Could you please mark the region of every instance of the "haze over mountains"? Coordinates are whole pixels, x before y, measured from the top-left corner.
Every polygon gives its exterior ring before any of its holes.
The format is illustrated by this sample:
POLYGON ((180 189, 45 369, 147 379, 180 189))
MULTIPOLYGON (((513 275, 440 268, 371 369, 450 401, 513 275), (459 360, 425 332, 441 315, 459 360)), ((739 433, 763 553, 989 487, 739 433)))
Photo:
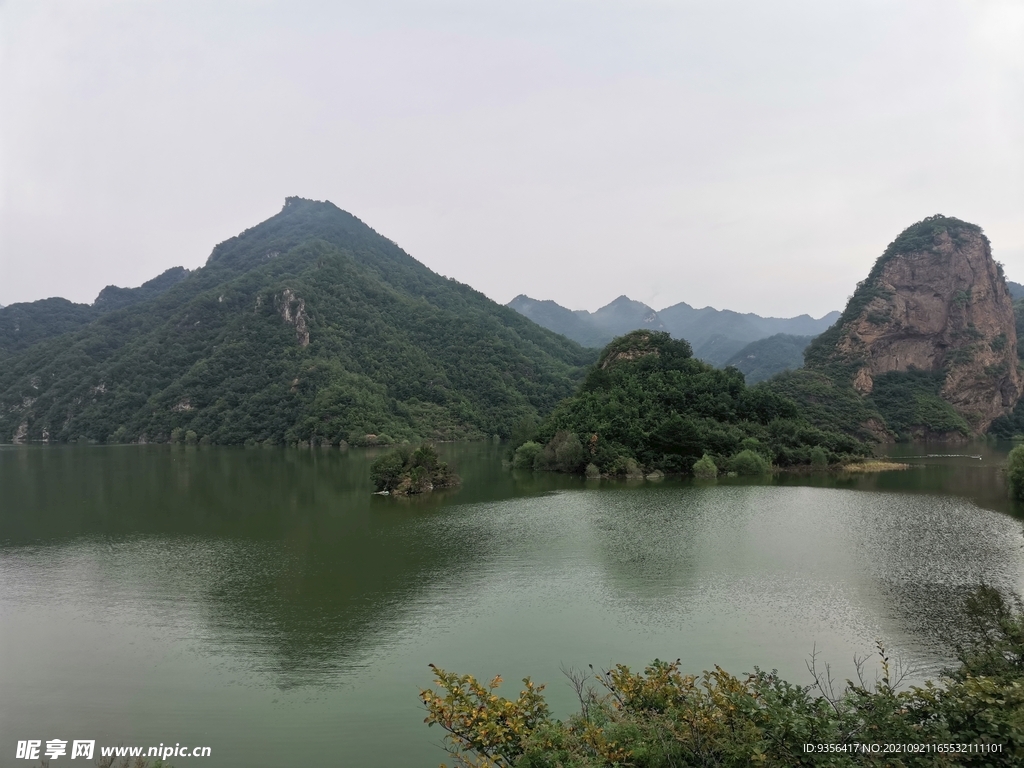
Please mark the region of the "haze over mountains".
POLYGON ((840 316, 771 318, 679 303, 659 311, 623 296, 591 314, 519 295, 509 306, 499 305, 473 289, 429 270, 388 239, 330 203, 289 197, 280 213, 215 247, 205 266, 191 271, 176 267, 133 290, 107 286, 90 306, 55 298, 0 308, 0 441, 150 442, 176 439, 225 444, 246 442, 338 444, 424 438, 508 437, 523 421, 547 414, 573 391, 599 353, 593 346, 641 328, 685 339, 707 363, 738 368, 752 383, 807 362, 809 367, 775 377, 762 386, 791 400, 817 429, 841 428, 866 439, 921 434, 965 436, 995 425, 1005 434, 1024 433, 1024 412, 1009 412, 1022 390, 1017 339, 1024 303, 1010 304, 1024 287, 1006 282, 979 227, 938 215, 909 227, 887 249, 840 316))
POLYGON ((520 294, 507 305, 540 325, 570 338, 584 346, 602 347, 614 338, 636 329, 668 331, 674 338, 687 340, 693 348, 695 356, 714 365, 723 365, 752 342, 779 334, 813 337, 823 332, 837 320, 840 313, 835 311, 817 319, 805 314, 790 318, 767 318, 751 313, 741 313, 707 307, 697 309, 683 302, 657 311, 640 302, 621 296, 594 312, 567 309, 550 300, 540 301, 520 294))
POLYGON ((798 336, 787 334, 776 334, 750 343, 726 360, 723 367, 734 367, 743 372, 747 383, 754 383, 766 380, 781 372, 795 370, 802 367, 804 362, 804 352, 815 336, 798 336))

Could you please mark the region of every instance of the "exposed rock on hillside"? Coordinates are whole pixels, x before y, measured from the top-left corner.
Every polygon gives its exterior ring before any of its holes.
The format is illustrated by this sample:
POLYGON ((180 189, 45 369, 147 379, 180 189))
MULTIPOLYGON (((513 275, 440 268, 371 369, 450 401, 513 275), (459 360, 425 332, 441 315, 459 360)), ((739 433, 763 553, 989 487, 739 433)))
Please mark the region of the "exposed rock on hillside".
MULTIPOLYGON (((622 361, 632 361, 649 355, 660 356, 664 333, 636 330, 617 339, 606 347, 598 362, 599 368, 603 370, 622 361)), ((692 353, 691 347, 684 341, 680 341, 681 347, 692 353)))
POLYGON ((284 321, 294 326, 296 330, 296 340, 300 347, 305 347, 309 345, 309 334, 305 310, 305 300, 295 295, 290 289, 285 289, 280 297, 279 310, 284 321))
POLYGON ((455 439, 511 434, 514 425, 550 411, 573 391, 574 383, 596 354, 535 324, 464 285, 434 273, 364 223, 330 203, 288 198, 282 212, 215 247, 206 265, 191 272, 175 269, 135 290, 105 289, 92 308, 55 300, 0 309, 0 441, 165 442, 192 431, 203 444, 364 444, 374 440, 455 439))
POLYGON ((877 261, 867 279, 859 285, 838 323, 811 343, 806 355, 806 366, 831 372, 841 378, 849 377, 855 390, 864 395, 872 393, 880 376, 894 372, 930 372, 942 379, 938 395, 966 420, 972 432, 981 433, 997 417, 1010 411, 1024 390, 1024 382, 1017 366, 1017 342, 1012 300, 1000 267, 993 259, 989 242, 979 227, 949 217, 933 216, 905 230, 877 261))

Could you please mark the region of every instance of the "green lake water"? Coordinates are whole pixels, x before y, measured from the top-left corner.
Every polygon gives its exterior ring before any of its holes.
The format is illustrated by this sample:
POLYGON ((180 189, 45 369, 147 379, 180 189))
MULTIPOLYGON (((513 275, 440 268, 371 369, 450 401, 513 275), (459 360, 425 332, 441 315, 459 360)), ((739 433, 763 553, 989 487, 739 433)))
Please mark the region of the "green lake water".
POLYGON ((678 658, 693 673, 717 664, 735 673, 776 668, 792 682, 809 683, 806 662, 815 650, 843 679, 879 639, 924 679, 950 661, 964 597, 980 581, 1024 593, 1023 512, 1008 500, 1001 472, 1005 446, 895 446, 889 450, 914 466, 907 471, 857 477, 784 475, 766 480, 611 482, 502 470, 500 445, 464 444, 439 446, 464 479, 462 488, 415 500, 372 496, 367 477, 373 451, 195 448, 162 446, 0 447, 0 766, 13 765, 18 739, 95 739, 98 745, 186 744, 212 747, 212 758, 171 760, 176 766, 435 766, 445 759, 439 730, 426 728, 416 692, 431 683, 429 663, 486 678, 501 673, 511 694, 524 675, 546 683, 556 714, 569 714, 574 694, 559 669, 678 658))

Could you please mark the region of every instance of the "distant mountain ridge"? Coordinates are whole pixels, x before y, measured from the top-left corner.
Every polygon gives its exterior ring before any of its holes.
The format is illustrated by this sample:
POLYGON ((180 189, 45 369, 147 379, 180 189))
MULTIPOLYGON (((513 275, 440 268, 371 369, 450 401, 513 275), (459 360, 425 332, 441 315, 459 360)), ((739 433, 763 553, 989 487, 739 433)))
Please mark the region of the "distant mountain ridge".
POLYGON ((567 309, 550 300, 541 301, 520 294, 507 305, 540 325, 570 338, 584 346, 601 347, 616 337, 637 329, 663 330, 678 338, 687 340, 693 348, 696 357, 716 365, 722 365, 751 342, 779 334, 794 336, 815 336, 823 332, 839 318, 840 313, 835 311, 817 319, 805 314, 790 318, 775 318, 706 307, 698 309, 682 302, 657 311, 643 303, 621 296, 594 312, 567 309))
POLYGON ((797 336, 786 334, 776 334, 753 342, 741 349, 725 362, 725 366, 735 367, 743 373, 748 384, 752 384, 766 380, 783 371, 800 369, 803 365, 804 351, 814 338, 813 336, 797 336))

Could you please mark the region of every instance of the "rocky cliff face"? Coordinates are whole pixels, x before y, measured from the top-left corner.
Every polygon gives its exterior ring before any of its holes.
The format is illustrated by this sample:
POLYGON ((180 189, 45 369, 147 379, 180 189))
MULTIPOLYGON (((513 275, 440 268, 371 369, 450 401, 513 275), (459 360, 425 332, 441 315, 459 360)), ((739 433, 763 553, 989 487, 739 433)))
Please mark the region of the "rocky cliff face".
POLYGON ((989 243, 979 227, 949 217, 933 216, 909 228, 894 241, 875 265, 867 279, 860 284, 839 321, 809 347, 806 359, 808 366, 839 371, 851 377, 853 387, 862 394, 871 393, 878 375, 894 371, 929 371, 945 375, 940 394, 964 418, 976 434, 985 431, 993 419, 1010 411, 1024 390, 1024 381, 1018 369, 1013 303, 1000 267, 993 259, 989 243))

